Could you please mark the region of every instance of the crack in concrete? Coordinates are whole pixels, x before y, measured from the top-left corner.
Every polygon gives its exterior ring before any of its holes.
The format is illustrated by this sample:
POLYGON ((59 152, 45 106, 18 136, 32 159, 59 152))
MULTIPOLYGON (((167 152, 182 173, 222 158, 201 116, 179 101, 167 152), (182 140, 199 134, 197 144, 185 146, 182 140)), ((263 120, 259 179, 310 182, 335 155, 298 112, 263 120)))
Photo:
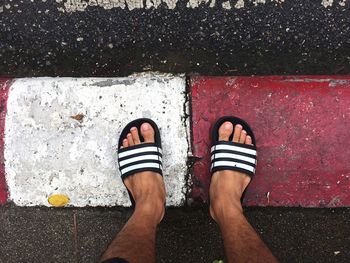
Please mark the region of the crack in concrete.
POLYGON ((185 176, 185 180, 184 191, 185 201, 184 206, 190 206, 193 202, 192 198, 190 197, 193 184, 192 182, 193 170, 194 165, 196 160, 193 155, 192 152, 193 133, 192 130, 193 129, 192 125, 192 111, 190 79, 189 77, 186 77, 184 97, 185 99, 183 106, 184 116, 184 125, 186 129, 186 138, 188 145, 187 154, 188 152, 186 164, 187 166, 187 170, 185 176))

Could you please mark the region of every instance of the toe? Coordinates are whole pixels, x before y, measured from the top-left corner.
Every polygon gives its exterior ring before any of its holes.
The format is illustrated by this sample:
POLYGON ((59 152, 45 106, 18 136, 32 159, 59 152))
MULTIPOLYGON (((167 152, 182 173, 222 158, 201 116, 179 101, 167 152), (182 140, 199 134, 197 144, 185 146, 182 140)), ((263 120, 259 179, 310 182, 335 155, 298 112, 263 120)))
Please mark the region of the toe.
POLYGON ((233 130, 233 124, 230 122, 224 122, 220 127, 218 132, 219 134, 219 141, 228 141, 231 134, 232 134, 233 130))
POLYGON ((141 143, 139 136, 138 129, 136 127, 132 127, 130 130, 132 137, 133 140, 136 145, 141 143))
POLYGON ((233 142, 239 142, 239 141, 241 134, 243 127, 242 129, 242 125, 238 124, 237 124, 234 129, 233 142))
POLYGON ((249 136, 246 136, 245 144, 253 145, 252 144, 252 140, 251 136, 247 135, 249 136))
POLYGON ((143 123, 141 126, 141 133, 144 139, 144 142, 148 143, 153 142, 155 141, 154 136, 154 130, 150 124, 148 123, 143 123))
POLYGON ((132 139, 132 135, 133 134, 129 133, 127 134, 127 138, 129 146, 133 146, 134 144, 133 137, 132 139))
POLYGON ((247 136, 247 132, 244 130, 242 130, 239 141, 240 143, 244 143, 246 139, 247 136))
POLYGON ((122 144, 123 148, 125 148, 129 146, 128 141, 127 139, 124 139, 122 144))

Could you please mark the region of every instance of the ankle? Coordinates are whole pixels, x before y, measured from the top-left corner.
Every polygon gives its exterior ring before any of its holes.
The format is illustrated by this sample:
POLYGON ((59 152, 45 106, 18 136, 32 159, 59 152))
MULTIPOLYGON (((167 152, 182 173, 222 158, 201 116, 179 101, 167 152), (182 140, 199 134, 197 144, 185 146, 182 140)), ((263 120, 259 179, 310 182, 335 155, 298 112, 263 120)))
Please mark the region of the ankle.
POLYGON ((217 222, 229 217, 232 217, 243 214, 243 209, 241 204, 240 199, 236 200, 231 198, 226 197, 224 198, 219 198, 211 199, 210 209, 210 213, 214 220, 217 222))
POLYGON ((164 201, 161 199, 153 199, 147 198, 149 199, 141 199, 137 200, 134 213, 139 215, 146 219, 150 220, 150 222, 154 222, 156 224, 160 223, 164 215, 165 211, 164 201))
POLYGON ((210 190, 210 213, 216 222, 219 218, 224 217, 228 215, 238 214, 242 214, 243 210, 241 204, 241 198, 244 191, 248 185, 251 179, 250 177, 242 173, 234 171, 225 170, 217 172, 213 175, 211 179, 210 190))

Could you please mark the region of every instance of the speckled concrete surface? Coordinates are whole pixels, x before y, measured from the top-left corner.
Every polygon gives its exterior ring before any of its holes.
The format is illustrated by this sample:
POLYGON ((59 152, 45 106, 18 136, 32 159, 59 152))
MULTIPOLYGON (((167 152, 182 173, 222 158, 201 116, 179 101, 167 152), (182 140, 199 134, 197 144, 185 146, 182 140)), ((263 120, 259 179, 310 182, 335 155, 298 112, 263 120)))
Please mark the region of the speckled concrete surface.
MULTIPOLYGON (((123 225, 132 211, 121 209, 61 209, 0 207, 0 262, 12 263, 25 262, 92 263, 96 262, 108 244, 123 225)), ((306 263, 311 262, 334 263, 348 263, 350 256, 349 244, 350 240, 350 209, 297 209, 248 208, 246 214, 248 219, 282 263, 306 263)), ((165 217, 159 228, 157 239, 157 262, 166 262, 211 263, 216 259, 223 259, 223 249, 219 230, 216 224, 209 217, 207 208, 199 209, 168 209, 165 217)))
POLYGON ((162 139, 164 176, 167 193, 167 206, 181 206, 185 201, 187 166, 187 156, 189 149, 189 139, 186 108, 185 78, 180 76, 163 76, 146 74, 135 77, 121 78, 30 78, 15 80, 10 88, 7 106, 4 146, 5 172, 11 201, 20 206, 44 205, 49 207, 48 197, 55 194, 63 194, 69 197, 71 206, 128 206, 130 202, 126 189, 122 182, 116 160, 119 135, 126 124, 135 119, 143 117, 153 119, 159 127, 162 139))
POLYGON ((21 76, 124 76, 135 72, 152 71, 199 73, 208 75, 293 74, 345 74, 350 73, 349 45, 350 31, 349 1, 306 1, 302 0, 268 1, 244 1, 244 7, 238 9, 234 7, 237 1, 231 1, 232 9, 223 9, 222 4, 227 1, 216 1, 215 7, 210 7, 211 1, 204 1, 196 8, 187 8, 188 0, 177 0, 176 8, 170 9, 163 4, 156 8, 136 8, 132 10, 119 8, 107 9, 100 6, 90 6, 81 11, 68 13, 60 11, 68 1, 35 1, 3 0, 1 7, 0 75, 21 76))

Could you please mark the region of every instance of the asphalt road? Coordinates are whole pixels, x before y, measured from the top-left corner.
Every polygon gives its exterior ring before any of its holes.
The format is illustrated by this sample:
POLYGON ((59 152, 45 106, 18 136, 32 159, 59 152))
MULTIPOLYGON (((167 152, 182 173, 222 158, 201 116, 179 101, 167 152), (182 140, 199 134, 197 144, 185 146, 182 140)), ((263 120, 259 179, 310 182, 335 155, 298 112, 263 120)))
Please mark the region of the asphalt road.
MULTIPOLYGON (((107 209, 101 208, 64 209, 34 208, 0 207, 0 262, 12 263, 27 262, 55 262, 74 263, 81 262, 88 263, 96 262, 108 244, 120 229, 130 214, 130 209, 112 208, 107 209)), ((252 207, 245 210, 248 219, 281 262, 292 263, 323 262, 349 262, 350 256, 350 209, 257 208, 252 207)), ((223 248, 219 230, 215 222, 210 219, 207 208, 195 208, 168 209, 165 218, 159 228, 157 239, 157 262, 212 262, 216 259, 223 259, 223 248)))
POLYGON ((210 8, 208 3, 195 8, 186 8, 187 0, 179 0, 175 9, 168 9, 162 5, 156 9, 127 9, 115 8, 107 10, 101 7, 87 7, 84 11, 62 12, 64 0, 56 1, 52 0, 38 1, 3 0, 0 19, 0 76, 124 76, 135 72, 152 71, 212 75, 330 74, 349 74, 350 29, 349 2, 342 6, 335 1, 332 7, 326 7, 320 1, 289 0, 279 3, 270 1, 256 6, 247 0, 243 9, 226 9, 221 7, 224 1, 218 0, 214 8, 210 8))

